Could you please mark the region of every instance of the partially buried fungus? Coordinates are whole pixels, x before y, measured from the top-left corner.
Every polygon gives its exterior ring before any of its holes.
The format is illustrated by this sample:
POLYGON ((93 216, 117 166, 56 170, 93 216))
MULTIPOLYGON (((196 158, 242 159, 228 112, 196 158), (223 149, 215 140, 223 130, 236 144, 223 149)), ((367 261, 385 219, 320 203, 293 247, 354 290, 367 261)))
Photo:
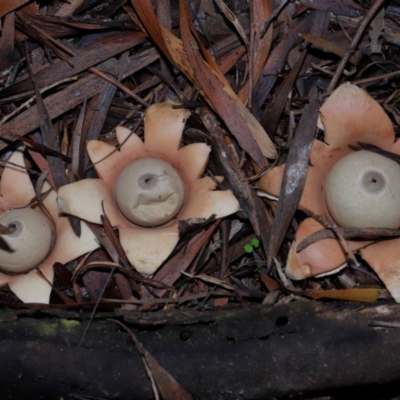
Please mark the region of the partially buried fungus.
POLYGON ((81 223, 81 236, 78 238, 73 231, 67 218, 59 215, 57 207, 56 194, 46 182, 43 189, 43 205, 49 214, 44 211, 38 204, 32 201, 35 197, 35 191, 25 167, 22 147, 11 155, 3 171, 0 181, 0 223, 3 228, 3 232, 0 237, 0 286, 8 285, 11 291, 24 302, 48 303, 54 277, 53 265, 57 262, 66 263, 100 246, 94 236, 85 223, 81 223))
MULTIPOLYGON (((179 240, 178 221, 192 218, 208 218, 214 215, 219 219, 239 210, 238 202, 230 190, 215 190, 218 183, 209 177, 202 177, 209 158, 210 147, 203 143, 194 143, 180 148, 181 138, 186 121, 190 114, 186 109, 176 107, 170 101, 151 105, 145 113, 144 128, 144 142, 128 129, 120 126, 116 129, 117 139, 120 145, 118 149, 102 141, 94 140, 88 142, 87 150, 100 179, 85 179, 60 188, 58 194, 60 211, 94 223, 102 223, 101 216, 105 213, 113 226, 118 228, 120 242, 131 264, 140 272, 146 275, 152 275, 170 254, 179 240)), ((222 182, 222 177, 216 177, 217 181, 222 182)))
MULTIPOLYGON (((400 155, 400 141, 395 142, 393 127, 389 118, 376 101, 363 90, 351 84, 344 84, 334 91, 320 109, 319 127, 323 129, 325 134, 324 141, 314 140, 310 157, 310 164, 299 207, 324 217, 329 221, 344 227, 400 228, 400 165, 386 157, 367 151, 354 152, 349 146, 361 142, 377 146, 382 149, 400 155)), ((347 262, 346 253, 337 239, 329 238, 317 241, 300 251, 296 251, 298 244, 314 233, 324 228, 321 223, 312 218, 306 218, 299 226, 288 256, 285 273, 292 279, 296 280, 333 273, 345 267, 347 262)), ((354 252, 358 251, 379 276, 396 301, 400 303, 400 238, 375 242, 363 240, 348 240, 348 248, 354 252)), ((270 196, 278 198, 285 166, 281 165, 270 170, 263 176, 257 186, 270 196)))
POLYGON ((386 157, 369 151, 362 150, 348 155, 337 162, 327 176, 324 188, 327 207, 334 220, 339 226, 346 227, 366 228, 370 227, 377 228, 400 228, 400 165, 386 157))
POLYGON ((49 220, 44 214, 37 210, 30 208, 23 208, 8 210, 0 216, 0 224, 7 228, 9 233, 3 236, 0 242, 0 269, 12 273, 20 273, 27 272, 37 266, 46 258, 53 246, 54 242, 54 230, 49 220))

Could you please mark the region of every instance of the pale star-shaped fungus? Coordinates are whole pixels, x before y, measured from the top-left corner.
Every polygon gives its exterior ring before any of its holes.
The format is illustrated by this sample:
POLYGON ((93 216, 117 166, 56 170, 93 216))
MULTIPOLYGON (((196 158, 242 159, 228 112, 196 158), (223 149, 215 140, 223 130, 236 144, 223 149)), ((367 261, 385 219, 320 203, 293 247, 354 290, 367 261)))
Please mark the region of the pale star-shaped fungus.
POLYGON ((99 244, 85 223, 81 223, 81 236, 77 237, 71 227, 67 217, 59 215, 57 204, 56 192, 52 190, 48 191, 50 187, 46 182, 43 186, 43 204, 53 219, 52 222, 38 204, 29 205, 35 197, 35 191, 25 167, 23 148, 18 148, 10 157, 2 173, 0 183, 0 224, 12 232, 0 236, 0 286, 8 285, 11 291, 24 302, 44 303, 48 305, 54 277, 53 265, 57 262, 64 264, 99 247, 99 244), (37 270, 41 271, 43 277, 37 270))
MULTIPOLYGON (((324 130, 325 136, 324 141, 314 140, 310 157, 310 164, 299 208, 308 210, 342 226, 348 226, 380 228, 399 228, 399 193, 397 192, 400 180, 396 163, 383 156, 361 150, 358 155, 349 146, 361 142, 374 145, 393 153, 400 154, 400 141, 395 141, 393 126, 389 118, 379 104, 362 89, 347 83, 335 90, 321 107, 318 125, 324 130), (391 207, 395 214, 388 217, 388 212, 391 207), (336 173, 340 170, 342 175, 337 178, 336 173), (385 200, 385 193, 390 196, 385 200), (363 198, 357 198, 361 194, 363 198)), ((300 225, 289 253, 285 272, 291 279, 298 280, 335 272, 346 266, 347 257, 338 240, 329 238, 318 241, 299 252, 296 251, 297 244, 324 227, 313 218, 306 218, 300 225)), ((396 301, 400 303, 400 238, 383 240, 373 243, 363 240, 348 240, 349 249, 354 252, 360 250, 361 255, 376 272, 396 301)), ((285 166, 281 165, 268 171, 259 181, 258 187, 273 197, 278 197, 285 166)))
POLYGON ((115 130, 120 146, 118 150, 109 144, 96 140, 89 141, 87 145, 88 153, 100 179, 86 179, 61 187, 58 192, 59 210, 94 223, 101 224, 101 216, 105 213, 113 226, 118 228, 120 241, 130 263, 142 274, 149 275, 154 273, 173 250, 179 240, 178 221, 192 218, 208 218, 214 214, 220 219, 239 210, 238 202, 230 190, 216 191, 216 183, 209 177, 201 177, 209 159, 210 147, 203 143, 195 143, 179 148, 184 127, 190 112, 182 108, 175 108, 171 101, 152 105, 146 111, 144 121, 144 142, 128 129, 120 126, 115 130))

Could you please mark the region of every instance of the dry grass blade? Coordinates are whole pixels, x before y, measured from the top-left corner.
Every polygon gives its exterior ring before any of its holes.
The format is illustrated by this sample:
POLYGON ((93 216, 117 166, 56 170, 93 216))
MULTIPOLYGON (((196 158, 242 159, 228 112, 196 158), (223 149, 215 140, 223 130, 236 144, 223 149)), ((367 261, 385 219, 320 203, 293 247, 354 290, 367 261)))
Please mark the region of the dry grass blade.
POLYGON ((279 122, 290 92, 295 82, 305 58, 308 50, 303 50, 302 55, 290 71, 288 75, 276 91, 277 93, 272 102, 271 106, 267 108, 262 118, 263 123, 267 128, 270 132, 276 132, 279 122))
MULTIPOLYGON (((252 158, 260 167, 264 166, 263 156, 255 140, 252 136, 242 115, 234 112, 235 104, 227 93, 223 86, 227 87, 227 81, 219 79, 215 73, 217 66, 212 71, 208 68, 200 54, 198 43, 193 35, 194 28, 191 22, 190 13, 186 1, 182 1, 180 9, 180 21, 182 41, 184 47, 190 64, 193 68, 194 74, 199 85, 216 111, 223 120, 232 134, 238 141, 240 145, 252 158)), ((203 54, 207 50, 203 49, 203 54)))
POLYGON ((279 74, 286 64, 286 62, 289 52, 296 46, 300 44, 303 40, 299 35, 299 33, 308 32, 313 21, 313 15, 309 15, 292 28, 272 51, 268 58, 268 59, 263 68, 262 74, 265 78, 258 83, 255 91, 253 103, 255 102, 259 106, 264 103, 266 99, 272 90, 278 79, 279 74))
POLYGON ((399 163, 400 163, 400 157, 398 154, 382 149, 379 147, 368 143, 358 142, 357 145, 350 145, 349 147, 354 150, 358 151, 359 150, 364 150, 372 152, 379 154, 399 163))
MULTIPOLYGON (((92 74, 83 77, 76 82, 61 90, 49 96, 44 99, 44 104, 51 119, 58 117, 67 111, 75 107, 83 102, 85 98, 89 98, 100 92, 105 86, 107 82, 101 78, 92 74)), ((3 129, 14 132, 18 132, 18 135, 23 136, 40 126, 40 121, 36 105, 28 109, 4 125, 3 129)), ((154 50, 145 50, 130 58, 128 67, 124 77, 129 76, 160 57, 154 50)), ((0 142, 0 150, 6 147, 7 144, 0 142)), ((107 68, 108 62, 102 64, 104 68, 107 68)))
MULTIPOLYGON (((28 63, 28 69, 32 82, 36 97, 37 106, 39 117, 41 134, 44 145, 56 151, 57 151, 57 144, 52 123, 49 115, 45 106, 41 95, 34 80, 32 71, 29 61, 28 63)), ((57 189, 69 183, 67 176, 66 177, 64 162, 59 158, 47 154, 46 159, 48 163, 52 181, 57 189)), ((81 227, 80 222, 76 217, 68 216, 69 221, 74 232, 79 237, 81 233, 81 227)), ((27 57, 25 58, 29 59, 28 51, 26 51, 27 57)))
POLYGON ((363 19, 358 28, 357 32, 352 41, 345 54, 342 58, 328 86, 327 91, 328 93, 332 91, 336 86, 339 81, 347 63, 354 52, 358 44, 361 39, 364 32, 370 22, 377 12, 384 4, 385 0, 376 0, 363 19))
POLYGON ((83 156, 84 142, 82 133, 83 125, 85 117, 87 103, 87 99, 85 98, 81 109, 79 115, 75 128, 72 135, 71 143, 72 155, 71 166, 70 181, 72 182, 81 179, 83 176, 83 165, 82 160, 83 156))
POLYGON ((70 0, 67 2, 62 4, 62 5, 56 14, 59 17, 64 17, 71 16, 84 2, 84 0, 70 0))
POLYGON ((41 29, 36 26, 31 19, 30 20, 27 13, 24 18, 24 14, 16 13, 16 27, 25 33, 29 36, 33 38, 44 46, 45 46, 52 50, 57 57, 66 62, 73 68, 73 60, 68 59, 68 58, 64 52, 65 50, 63 45, 48 35, 41 29))
POLYGON ((243 41, 247 49, 248 51, 249 49, 250 45, 246 35, 245 31, 236 16, 222 0, 216 0, 217 5, 221 11, 225 16, 233 25, 243 41))
MULTIPOLYGON (((39 117, 41 134, 44 145, 57 152, 57 144, 52 123, 43 101, 42 97, 34 80, 32 71, 29 61, 28 63, 28 69, 32 82, 35 93, 39 117)), ((63 161, 59 158, 49 155, 46 158, 49 164, 50 172, 57 189, 60 187, 69 183, 65 171, 65 167, 63 161)), ((26 58, 29 59, 29 55, 26 51, 26 58)))
POLYGON ((271 24, 274 20, 279 15, 289 2, 289 0, 281 0, 280 4, 278 5, 270 16, 264 23, 263 30, 262 28, 261 34, 261 38, 263 38, 265 34, 268 30, 271 24))
MULTIPOLYGON (((104 125, 106 118, 106 114, 102 111, 105 109, 109 109, 118 87, 113 84, 108 82, 97 96, 91 99, 90 106, 92 110, 90 117, 89 118, 88 112, 85 117, 86 130, 85 141, 93 140, 97 140, 104 125)), ((117 76, 119 84, 125 74, 129 63, 128 53, 123 53, 116 64, 115 73, 117 76)), ((84 152, 82 161, 82 169, 86 170, 90 167, 91 163, 89 159, 88 154, 84 152)), ((90 170, 86 174, 87 178, 94 177, 90 174, 94 171, 90 170)), ((90 71, 93 72, 91 67, 90 71)))
MULTIPOLYGON (((174 288, 150 278, 145 278, 141 276, 138 272, 129 267, 128 268, 114 262, 97 260, 88 262, 86 264, 86 260, 83 260, 74 271, 73 279, 73 283, 76 284, 76 280, 81 276, 93 270, 109 270, 113 269, 117 272, 129 278, 131 287, 132 290, 140 294, 141 287, 134 281, 142 282, 147 284, 157 289, 161 289, 173 291, 174 288)), ((98 251, 88 256, 88 260, 95 258, 101 258, 101 254, 100 256, 97 255, 98 251)), ((146 299, 144 302, 140 302, 141 305, 148 302, 146 299)))
POLYGON ((40 14, 38 11, 37 1, 31 3, 19 10, 20 14, 32 20, 35 24, 37 26, 48 33, 54 38, 65 37, 71 35, 81 35, 83 31, 91 31, 105 30, 108 28, 116 28, 116 30, 124 29, 130 29, 128 30, 138 28, 127 19, 121 21, 120 17, 116 22, 115 20, 107 21, 103 19, 93 23, 93 21, 69 19, 49 15, 45 16, 40 14))
POLYGON ((211 135, 213 148, 212 157, 217 169, 218 173, 223 175, 229 183, 231 188, 238 200, 242 210, 249 220, 254 230, 255 234, 261 238, 264 248, 266 248, 270 225, 268 218, 261 200, 251 188, 246 180, 246 176, 241 170, 239 163, 235 158, 227 143, 221 139, 222 133, 215 115, 203 106, 198 112, 203 124, 211 135))
MULTIPOLYGON (((103 228, 96 224, 91 223, 87 223, 99 242, 100 242, 107 252, 114 263, 120 265, 124 268, 131 270, 131 267, 122 248, 120 243, 112 226, 105 213, 101 216, 103 228)), ((136 271, 132 271, 132 278, 140 281, 143 280, 143 276, 136 271)))
POLYGON ((258 164, 264 165, 260 150, 265 157, 275 158, 277 153, 273 144, 259 123, 238 98, 219 70, 219 66, 215 70, 200 57, 197 44, 193 37, 189 26, 190 18, 185 2, 181 2, 183 25, 182 36, 187 42, 186 50, 180 40, 170 32, 159 25, 153 11, 146 1, 131 1, 149 34, 173 64, 183 72, 200 91, 206 99, 216 110, 241 145, 258 164), (244 120, 245 125, 242 130, 237 129, 243 125, 244 120), (189 51, 193 44, 196 50, 189 51), (249 135, 249 130, 253 136, 249 135))
MULTIPOLYGON (((50 118, 54 118, 83 102, 84 98, 88 96, 90 97, 99 92, 106 83, 96 76, 91 75, 81 79, 77 82, 58 92, 49 96, 44 100, 44 104, 49 114, 50 118)), ((38 112, 37 106, 33 106, 6 124, 3 128, 17 133, 22 136, 32 131, 40 126, 40 118, 38 112)), ((0 149, 6 148, 6 144, 0 142, 0 149)))
POLYGON ((95 305, 93 308, 90 319, 86 326, 85 330, 79 343, 78 346, 79 347, 83 344, 86 337, 87 333, 89 330, 95 315, 97 309, 103 296, 107 286, 109 282, 112 277, 115 270, 115 268, 112 268, 110 272, 106 281, 103 286, 101 293, 100 293, 95 305))
POLYGON ((199 279, 210 284, 220 286, 227 290, 231 291, 235 290, 234 286, 228 283, 214 277, 203 274, 194 275, 183 271, 182 273, 192 279, 199 279))
POLYGON ((47 154, 59 158, 68 163, 71 162, 71 158, 68 156, 63 154, 59 151, 50 148, 39 143, 35 140, 30 137, 22 137, 14 133, 8 129, 0 126, 0 137, 10 141, 19 140, 29 147, 42 154, 47 154))
POLYGON ((14 49, 15 33, 14 25, 15 21, 15 14, 10 12, 4 19, 2 30, 2 39, 0 51, 0 71, 6 70, 11 66, 11 62, 14 49))
MULTIPOLYGON (((222 82, 218 82, 217 87, 222 87, 233 102, 233 108, 227 111, 231 114, 236 114, 236 113, 245 119, 247 126, 260 148, 264 156, 270 158, 277 158, 277 153, 275 148, 267 134, 256 119, 238 98, 230 86, 222 82)), ((174 61, 180 70, 195 84, 197 84, 197 78, 186 56, 186 54, 181 41, 169 32, 167 31, 163 31, 169 43, 171 43, 177 51, 173 55, 175 56, 174 61), (180 56, 184 53, 184 57, 180 56)), ((214 73, 207 64, 203 63, 202 68, 207 70, 211 75, 206 76, 214 76, 214 73)), ((205 98, 214 109, 213 105, 206 95, 204 94, 205 98)), ((236 128, 235 131, 231 132, 235 137, 236 128)), ((198 87, 202 93, 202 88, 198 87)), ((243 131, 247 133, 247 128, 243 131)), ((226 97, 222 94, 220 95, 224 97, 226 97)))
MULTIPOLYGON (((104 229, 104 231, 106 235, 112 244, 113 248, 114 248, 117 255, 117 260, 116 262, 120 263, 123 267, 127 268, 131 268, 128 260, 124 252, 112 226, 104 211, 104 215, 101 216, 102 222, 104 229)), ((141 277, 141 275, 137 273, 138 277, 141 277)))
POLYGON ((342 1, 320 0, 316 1, 312 0, 300 0, 300 3, 305 6, 312 8, 316 10, 324 11, 328 11, 334 14, 341 15, 354 15, 356 9, 363 10, 361 6, 354 2, 342 1))
POLYGON ((296 292, 296 289, 293 284, 291 280, 287 278, 283 271, 282 264, 275 258, 273 258, 274 264, 280 280, 282 284, 287 290, 292 292, 296 292))
MULTIPOLYGON (((373 228, 339 228, 344 239, 362 238, 367 240, 400 236, 400 229, 373 228)), ((322 229, 312 234, 298 244, 296 248, 296 252, 299 252, 303 250, 314 243, 318 242, 320 240, 331 238, 337 238, 335 232, 330 229, 322 229)))
POLYGON ((298 207, 302 193, 307 173, 309 161, 309 157, 317 123, 319 108, 318 93, 315 87, 311 92, 309 105, 307 105, 304 111, 296 130, 296 134, 289 151, 281 189, 277 209, 270 233, 267 251, 267 256, 270 264, 278 252, 293 217, 298 207))
MULTIPOLYGON (((156 281, 161 282, 167 285, 173 285, 181 276, 183 271, 185 271, 191 264, 203 246, 209 241, 211 236, 221 221, 216 221, 210 225, 207 229, 197 235, 188 242, 188 244, 178 251, 177 254, 164 264, 162 268, 155 273, 152 279, 156 281)), ((157 296, 163 296, 167 291, 167 289, 162 289, 157 292, 157 296)), ((149 293, 144 293, 142 299, 148 299, 154 297, 149 293)))
POLYGON ((272 13, 272 8, 270 0, 265 1, 261 0, 254 0, 249 3, 250 9, 251 26, 250 33, 250 49, 248 45, 249 73, 248 79, 245 84, 241 89, 238 95, 243 104, 247 104, 250 109, 252 105, 252 98, 253 90, 259 79, 266 61, 268 57, 271 45, 273 31, 272 26, 267 29, 266 34, 263 34, 265 21, 271 17, 272 13))
POLYGON ((55 222, 51 214, 46 207, 43 201, 43 197, 47 196, 45 195, 52 189, 49 189, 47 193, 43 193, 43 186, 46 181, 48 177, 49 172, 48 170, 44 170, 40 175, 37 180, 35 187, 35 200, 38 204, 43 213, 45 214, 51 223, 53 227, 54 230, 55 226, 55 222))
MULTIPOLYGON (((137 348, 142 358, 151 381, 155 383, 161 395, 164 400, 191 400, 192 396, 184 389, 168 371, 164 369, 154 357, 139 341, 132 331, 124 324, 119 321, 112 319, 108 319, 117 324, 127 331, 137 348)), ((159 393, 155 392, 156 400, 159 393)))
MULTIPOLYGON (((40 275, 43 279, 47 281, 48 284, 52 287, 52 291, 64 302, 64 304, 72 306, 76 305, 76 302, 67 296, 61 291, 56 288, 46 277, 40 269, 36 267, 35 269, 38 275, 40 275)), ((39 305, 42 306, 42 304, 39 305)))
POLYGON ((347 257, 349 261, 351 261, 354 266, 359 266, 359 263, 350 248, 348 243, 342 233, 342 229, 338 227, 335 223, 329 220, 323 215, 318 215, 314 213, 309 210, 303 210, 307 215, 313 218, 317 221, 327 229, 331 230, 335 235, 339 241, 341 246, 347 257))
MULTIPOLYGON (((170 0, 158 0, 156 4, 156 8, 157 18, 161 26, 169 30, 172 30, 171 4, 170 0)), ((168 81, 172 79, 172 74, 170 70, 166 60, 162 59, 160 61, 160 71, 162 76, 164 80, 168 81)))
MULTIPOLYGON (((120 33, 109 34, 105 37, 92 40, 86 45, 84 50, 80 48, 74 50, 75 55, 73 59, 74 64, 73 68, 65 61, 50 65, 34 73, 34 78, 36 83, 40 88, 50 86, 60 80, 65 78, 74 76, 86 70, 139 44, 144 41, 145 35, 141 32, 118 32, 120 33)), ((33 88, 31 80, 26 78, 2 90, 1 93, 2 98, 9 96, 26 92, 31 92, 33 88)))
MULTIPOLYGON (((314 35, 304 33, 304 34, 299 35, 304 39, 310 43, 311 43, 316 47, 322 49, 323 51, 330 52, 342 58, 346 53, 346 48, 337 43, 323 39, 319 37, 313 36, 314 35)), ((349 61, 354 65, 358 65, 360 62, 363 55, 362 51, 355 51, 353 55, 350 57, 349 61)))
POLYGON ((15 10, 25 4, 29 2, 31 0, 2 0, 0 4, 0 18, 1 18, 5 15, 15 10))

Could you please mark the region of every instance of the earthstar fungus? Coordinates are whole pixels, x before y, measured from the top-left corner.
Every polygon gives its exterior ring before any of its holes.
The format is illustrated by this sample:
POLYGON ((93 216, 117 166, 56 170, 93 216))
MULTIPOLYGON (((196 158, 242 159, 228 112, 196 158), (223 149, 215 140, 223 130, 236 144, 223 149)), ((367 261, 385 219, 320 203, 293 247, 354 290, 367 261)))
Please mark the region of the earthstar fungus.
MULTIPOLYGON (((209 177, 201 177, 209 159, 210 147, 203 143, 195 143, 179 148, 184 127, 190 112, 182 108, 176 108, 171 101, 152 105, 146 111, 144 121, 144 142, 128 129, 120 126, 116 129, 117 139, 120 145, 118 149, 104 142, 96 140, 89 141, 87 145, 89 155, 100 179, 86 179, 61 187, 58 192, 59 210, 94 223, 101 224, 101 216, 105 213, 112 225, 118 229, 121 244, 131 264, 140 272, 146 275, 152 275, 170 254, 179 240, 178 222, 185 219, 196 218, 208 218, 214 214, 218 219, 239 211, 239 203, 230 190, 219 191, 215 190, 217 184, 209 177)), ((222 177, 217 177, 217 181, 222 181, 222 177)))
POLYGON ((133 162, 124 169, 119 176, 115 185, 115 199, 118 207, 124 216, 132 222, 140 226, 149 227, 153 227, 162 225, 170 221, 180 210, 184 202, 184 186, 176 170, 169 164, 162 160, 155 158, 144 158, 133 162))
MULTIPOLYGON (((389 118, 379 104, 362 89, 347 83, 335 90, 321 107, 318 125, 324 132, 324 142, 314 139, 305 185, 298 208, 311 211, 315 214, 324 216, 329 221, 342 226, 400 228, 399 206, 400 198, 400 168, 398 164, 381 155, 366 151, 355 152, 349 146, 361 142, 374 145, 393 153, 400 154, 400 141, 395 142, 393 126, 389 118)), ((292 279, 297 280, 334 273, 346 266, 347 260, 346 255, 338 240, 332 238, 320 240, 297 253, 296 247, 303 239, 324 228, 319 222, 312 218, 306 218, 299 227, 289 253, 285 273, 292 279)), ((400 303, 400 238, 378 241, 348 240, 349 249, 354 252, 359 250, 361 255, 376 272, 396 301, 400 303)), ((285 166, 281 165, 268 171, 259 182, 258 187, 270 196, 278 198, 285 166)))
POLYGON ((43 188, 43 203, 53 220, 52 222, 38 204, 29 205, 35 197, 35 191, 28 174, 24 168, 23 149, 19 148, 11 156, 2 173, 0 183, 0 223, 11 232, 0 237, 0 286, 8 285, 11 291, 24 302, 49 303, 51 287, 54 277, 53 265, 57 262, 66 263, 100 246, 94 236, 85 223, 81 223, 81 236, 78 238, 73 231, 67 218, 59 215, 57 207, 56 193, 52 190, 46 193, 50 188, 47 182, 43 188), (35 269, 38 268, 45 278, 35 269))
POLYGON ((33 208, 26 207, 22 208, 9 210, 0 215, 0 223, 11 231, 10 233, 4 236, 2 240, 5 248, 0 248, 0 269, 13 273, 23 273, 32 269, 43 261, 47 256, 51 250, 54 244, 55 234, 52 225, 46 216, 41 212, 33 208))
POLYGON ((327 176, 324 188, 327 207, 334 221, 341 227, 347 227, 366 228, 370 227, 379 228, 390 228, 395 229, 400 227, 400 165, 387 157, 368 151, 362 150, 347 155, 335 164, 327 176))

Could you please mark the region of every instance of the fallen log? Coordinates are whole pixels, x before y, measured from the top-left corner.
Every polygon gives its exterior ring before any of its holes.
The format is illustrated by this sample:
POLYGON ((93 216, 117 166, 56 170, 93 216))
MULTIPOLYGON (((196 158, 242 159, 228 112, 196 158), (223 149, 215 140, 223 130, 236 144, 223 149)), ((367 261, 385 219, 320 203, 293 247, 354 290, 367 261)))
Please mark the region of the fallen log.
POLYGON ((177 310, 148 313, 130 312, 121 310, 96 315, 81 345, 79 344, 89 323, 89 314, 65 311, 43 311, 34 313, 30 310, 0 310, 0 354, 1 360, 0 399, 69 399, 87 396, 104 399, 154 399, 150 381, 138 352, 128 333, 114 322, 103 319, 111 316, 127 325, 142 344, 194 399, 265 399, 304 396, 308 398, 326 393, 350 393, 354 389, 360 398, 383 398, 389 391, 400 392, 396 386, 400 380, 400 336, 396 321, 400 321, 400 306, 388 303, 372 306, 311 301, 273 307, 257 307, 245 309, 200 311, 177 310))

